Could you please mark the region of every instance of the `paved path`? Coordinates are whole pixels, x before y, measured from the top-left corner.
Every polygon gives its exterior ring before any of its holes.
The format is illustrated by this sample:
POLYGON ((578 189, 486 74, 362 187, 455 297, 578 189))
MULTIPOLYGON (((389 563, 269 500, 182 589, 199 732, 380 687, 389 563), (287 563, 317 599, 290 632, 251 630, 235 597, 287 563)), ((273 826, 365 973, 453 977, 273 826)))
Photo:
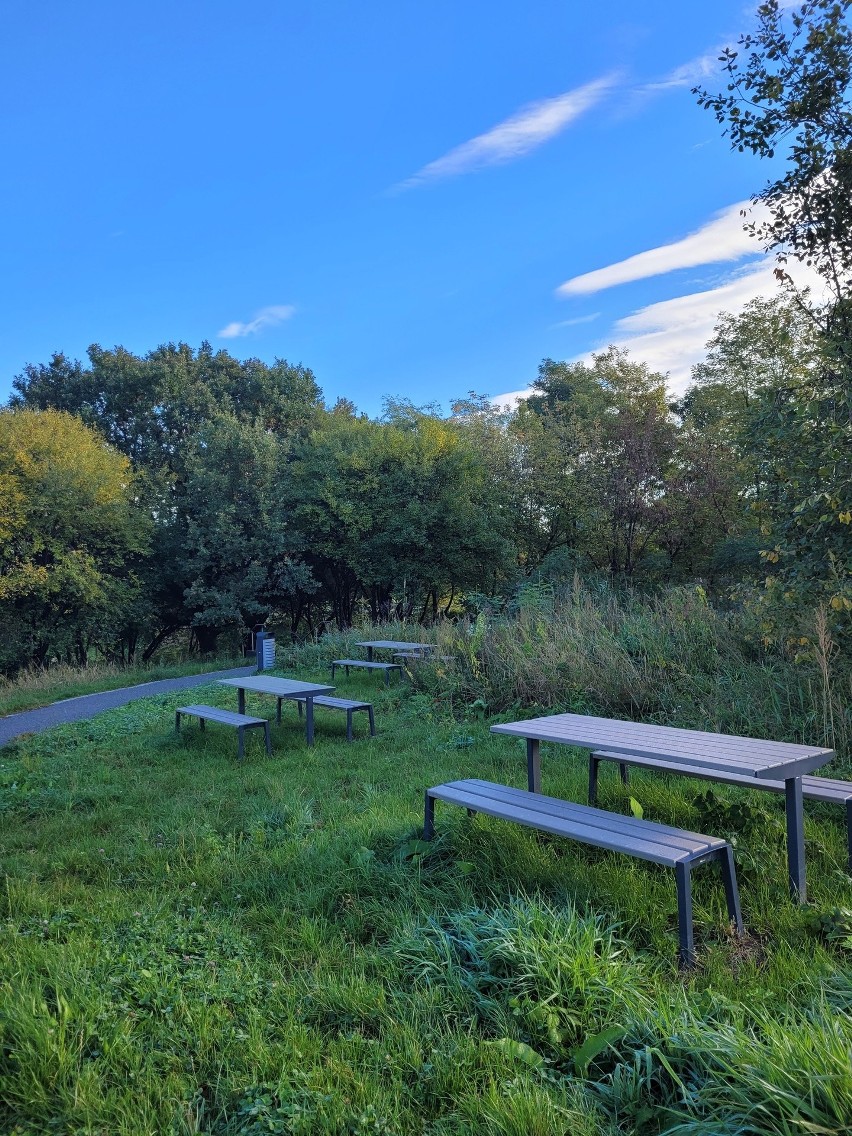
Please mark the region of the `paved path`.
POLYGON ((223 678, 253 674, 256 670, 255 665, 239 668, 162 680, 66 699, 38 709, 16 713, 0 718, 0 747, 21 734, 38 733, 51 727, 84 719, 141 698, 177 691, 205 684, 223 678))

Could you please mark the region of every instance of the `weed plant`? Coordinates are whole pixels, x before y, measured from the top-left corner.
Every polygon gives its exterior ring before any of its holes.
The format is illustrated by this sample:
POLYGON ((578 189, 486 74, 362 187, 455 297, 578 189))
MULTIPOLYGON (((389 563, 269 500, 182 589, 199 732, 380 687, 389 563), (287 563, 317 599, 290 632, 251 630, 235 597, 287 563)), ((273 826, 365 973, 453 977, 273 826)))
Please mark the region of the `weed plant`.
MULTIPOLYGON (((233 731, 187 723, 177 737, 172 724, 181 696, 152 698, 0 749, 3 879, 0 904, 0 1131, 21 1136, 344 1134, 400 1136, 616 1136, 847 1133, 852 1127, 852 895, 841 810, 805 805, 810 907, 801 909, 787 897, 782 800, 636 771, 630 789, 649 818, 735 838, 747 939, 732 937, 714 868, 694 874, 698 968, 677 970, 675 882, 667 870, 438 805, 436 841, 421 842, 423 787, 465 775, 524 785, 523 746, 487 732, 493 709, 507 715, 522 698, 550 708, 597 710, 713 728, 750 725, 758 735, 802 737, 822 721, 804 682, 785 694, 780 665, 751 654, 702 610, 684 606, 679 627, 636 609, 622 632, 602 618, 596 645, 582 642, 593 612, 551 613, 549 638, 531 613, 520 613, 516 643, 500 623, 438 632, 448 649, 464 635, 475 648, 456 663, 414 664, 410 676, 385 687, 370 675, 339 676, 338 694, 374 701, 379 736, 371 739, 356 715, 356 741, 346 744, 344 715, 317 710, 317 744, 309 750, 294 705, 273 733, 273 755, 253 736, 240 765, 233 731), (572 637, 558 648, 552 641, 565 627, 572 637), (655 680, 675 674, 661 694, 655 680)), ((545 791, 582 801, 587 767, 579 751, 542 746, 545 791)), ((289 652, 285 672, 322 682, 330 658, 350 652, 363 633, 289 652)), ((613 772, 601 784, 602 806, 627 812, 627 795, 613 772)), ((234 691, 213 685, 193 691, 193 700, 234 708, 234 691)), ((273 702, 249 695, 248 712, 271 715, 273 702)))

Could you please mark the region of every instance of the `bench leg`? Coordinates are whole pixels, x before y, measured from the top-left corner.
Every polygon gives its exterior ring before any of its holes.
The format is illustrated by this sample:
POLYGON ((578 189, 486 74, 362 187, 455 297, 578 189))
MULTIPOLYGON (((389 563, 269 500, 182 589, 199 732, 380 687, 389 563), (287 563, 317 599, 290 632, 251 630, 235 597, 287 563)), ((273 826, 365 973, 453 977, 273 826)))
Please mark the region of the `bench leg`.
POLYGON ((280 727, 281 723, 282 705, 283 699, 279 697, 277 700, 276 717, 276 724, 280 727))
POLYGON ((268 720, 264 727, 265 742, 266 752, 269 757, 272 753, 270 726, 268 720))
POLYGON ((847 844, 848 856, 848 872, 852 876, 852 797, 846 801, 847 844))
POLYGON ((541 792, 540 762, 540 742, 536 739, 527 739, 527 757, 528 787, 530 792, 541 792))
POLYGON ((175 715, 175 730, 178 734, 180 731, 181 714, 178 710, 175 715))
POLYGON ((619 763, 619 767, 621 780, 622 784, 626 786, 629 784, 629 778, 628 769, 627 765, 623 763, 619 763))
POLYGON ((237 733, 238 737, 238 758, 241 762, 244 758, 244 727, 238 727, 237 733))
POLYGON ((301 718, 303 712, 302 707, 302 703, 301 701, 297 701, 298 713, 299 718, 301 718))
POLYGON ((598 778, 600 759, 593 753, 591 753, 589 759, 588 802, 590 806, 596 805, 597 801, 598 778))
POLYGON ((384 672, 385 680, 385 684, 387 688, 389 685, 389 680, 390 670, 386 669, 384 672))
POLYGON ((803 802, 801 777, 785 779, 785 792, 787 836, 788 876, 791 896, 801 904, 806 902, 805 856, 803 824, 803 802))
POLYGON ((691 865, 687 863, 677 863, 675 867, 677 895, 679 946, 679 962, 682 967, 691 967, 695 962, 694 947, 691 882, 691 865))
POLYGON ((728 846, 723 852, 720 862, 729 918, 735 925, 738 933, 741 937, 744 932, 739 896, 735 872, 735 867, 732 847, 728 846))
MULTIPOLYGON (((375 733, 374 713, 373 706, 369 705, 367 709, 369 721, 370 735, 374 738, 376 731, 375 733)), ((850 814, 850 832, 852 832, 852 814, 850 814)), ((852 863, 852 846, 850 846, 850 863, 852 863)))
POLYGON ((432 798, 427 790, 425 797, 425 808, 423 838, 426 841, 431 841, 434 836, 434 798, 432 798))
POLYGON ((353 738, 353 723, 352 718, 353 714, 353 710, 347 710, 347 742, 352 742, 353 738))
POLYGON ((200 718, 199 720, 200 728, 201 731, 204 731, 206 727, 206 723, 204 718, 200 718))
POLYGON ((331 666, 331 674, 332 682, 334 681, 336 668, 334 663, 332 663, 331 666))

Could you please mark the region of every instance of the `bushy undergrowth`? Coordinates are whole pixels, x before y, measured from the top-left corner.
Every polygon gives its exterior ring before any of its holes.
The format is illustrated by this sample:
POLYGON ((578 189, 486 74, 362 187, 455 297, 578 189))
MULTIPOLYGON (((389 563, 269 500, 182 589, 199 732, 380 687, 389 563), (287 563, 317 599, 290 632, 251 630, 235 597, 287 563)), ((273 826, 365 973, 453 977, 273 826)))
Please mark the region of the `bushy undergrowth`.
MULTIPOLYGON (((444 654, 465 635, 474 649, 456 662, 417 663, 387 689, 368 675, 339 676, 338 693, 375 702, 378 736, 346 743, 343 715, 317 712, 317 745, 309 751, 294 707, 273 734, 273 756, 253 737, 240 766, 232 732, 189 725, 175 737, 172 712, 182 696, 152 698, 0 749, 0 845, 6 880, 0 892, 0 1130, 18 1136, 155 1136, 291 1134, 346 1136, 616 1136, 841 1135, 852 1127, 851 893, 842 811, 806 805, 810 909, 802 910, 787 897, 782 800, 638 772, 630 783, 648 818, 734 837, 748 938, 731 936, 718 877, 710 866, 694 873, 698 970, 677 971, 674 881, 666 870, 440 806, 434 843, 420 842, 423 787, 465 775, 523 785, 523 747, 488 733, 492 705, 509 712, 519 695, 503 671, 489 672, 499 643, 510 644, 510 625, 496 621, 438 631, 444 654)), ((778 700, 757 686, 775 667, 685 598, 691 624, 665 638, 675 605, 636 609, 630 638, 619 638, 614 617, 602 659, 640 641, 632 656, 686 661, 690 638, 717 635, 697 651, 707 692, 727 661, 738 657, 761 715, 753 732, 796 721, 767 713, 778 700)), ((321 682, 331 657, 352 652, 361 637, 420 638, 411 628, 393 626, 292 650, 285 672, 321 682)), ((582 801, 586 767, 565 751, 545 756, 548 792, 582 801)), ((617 664, 583 705, 536 687, 538 704, 638 714, 637 703, 611 703, 617 664)), ((624 812, 629 801, 616 776, 602 778, 602 805, 624 812)), ((519 621, 515 649, 546 641, 528 611, 519 621)), ((665 721, 704 725, 694 706, 670 704, 665 721)), ((233 691, 210 685, 192 698, 234 708, 233 691)), ((251 696, 248 711, 270 714, 274 704, 251 696)), ((589 609, 571 614, 577 627, 593 625, 589 609)), ((592 674, 584 657, 565 677, 592 674)), ((549 613, 553 633, 570 615, 549 613)))
POLYGON ((619 597, 605 589, 595 593, 579 584, 557 602, 546 589, 529 588, 512 616, 480 614, 474 621, 440 624, 436 630, 440 654, 452 656, 453 664, 417 668, 412 674, 419 687, 460 705, 478 705, 491 714, 560 710, 652 721, 662 724, 828 745, 836 749, 842 761, 849 761, 852 738, 852 668, 830 657, 824 667, 815 659, 794 661, 779 650, 761 646, 745 615, 715 610, 700 589, 672 589, 655 598, 636 596, 619 597))

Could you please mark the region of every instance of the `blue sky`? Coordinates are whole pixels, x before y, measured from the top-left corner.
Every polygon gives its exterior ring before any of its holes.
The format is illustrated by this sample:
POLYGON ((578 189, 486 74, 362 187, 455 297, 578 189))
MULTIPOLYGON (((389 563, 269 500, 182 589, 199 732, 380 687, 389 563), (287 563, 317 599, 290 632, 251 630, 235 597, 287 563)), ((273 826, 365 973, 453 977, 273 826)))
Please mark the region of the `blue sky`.
POLYGON ((232 0, 110 1, 3 0, 0 44, 2 276, 0 280, 0 399, 25 363, 47 361, 55 349, 81 359, 92 342, 144 352, 166 341, 209 342, 242 357, 283 358, 312 367, 329 403, 344 395, 373 415, 386 394, 448 404, 471 389, 494 396, 520 391, 534 379, 541 358, 574 359, 611 342, 623 343, 682 387, 712 328, 714 316, 772 288, 769 265, 743 237, 737 205, 762 186, 771 171, 747 156, 731 154, 712 115, 698 108, 688 88, 696 81, 720 85, 713 71, 719 47, 752 25, 754 4, 618 1, 587 5, 551 0, 420 0, 232 0))

